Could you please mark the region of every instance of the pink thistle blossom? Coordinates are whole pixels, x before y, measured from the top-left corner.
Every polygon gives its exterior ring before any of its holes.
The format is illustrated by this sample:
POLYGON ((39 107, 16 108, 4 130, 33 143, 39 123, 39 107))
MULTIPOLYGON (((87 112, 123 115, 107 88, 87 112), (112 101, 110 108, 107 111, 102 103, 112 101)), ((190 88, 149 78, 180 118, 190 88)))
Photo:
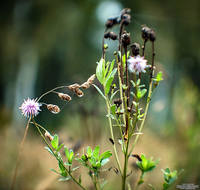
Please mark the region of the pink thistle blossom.
POLYGON ((142 72, 145 73, 146 71, 145 69, 149 67, 147 64, 147 60, 142 57, 138 55, 139 56, 131 57, 127 60, 127 61, 129 65, 128 64, 128 68, 130 72, 138 74, 142 72))
POLYGON ((27 98, 29 99, 25 100, 24 101, 19 109, 21 110, 22 114, 23 115, 28 118, 31 117, 37 116, 39 113, 41 104, 39 103, 34 99, 27 98))

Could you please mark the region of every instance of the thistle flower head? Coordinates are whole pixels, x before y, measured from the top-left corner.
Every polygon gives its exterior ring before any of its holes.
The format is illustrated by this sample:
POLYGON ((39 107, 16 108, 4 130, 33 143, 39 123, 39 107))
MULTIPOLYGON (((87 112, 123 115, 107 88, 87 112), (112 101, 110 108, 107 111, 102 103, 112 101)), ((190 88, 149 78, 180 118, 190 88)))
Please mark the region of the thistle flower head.
POLYGON ((29 99, 25 100, 24 101, 20 107, 18 108, 21 110, 22 114, 23 115, 28 118, 31 117, 37 116, 39 113, 41 104, 39 103, 34 99, 27 98, 29 99))
POLYGON ((139 56, 131 57, 127 60, 127 61, 129 65, 128 64, 128 68, 130 72, 138 74, 142 72, 144 73, 146 72, 145 69, 149 67, 147 64, 147 60, 142 57, 138 55, 139 56))

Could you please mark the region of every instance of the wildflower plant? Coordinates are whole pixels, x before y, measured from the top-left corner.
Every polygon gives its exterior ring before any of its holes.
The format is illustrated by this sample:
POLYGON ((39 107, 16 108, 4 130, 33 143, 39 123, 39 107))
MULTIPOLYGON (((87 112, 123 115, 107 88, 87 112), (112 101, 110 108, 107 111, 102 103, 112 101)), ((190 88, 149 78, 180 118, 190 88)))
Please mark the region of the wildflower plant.
MULTIPOLYGON (((87 189, 82 182, 83 180, 81 175, 74 174, 81 166, 87 170, 95 189, 99 190, 103 189, 106 181, 101 178, 101 171, 115 171, 121 179, 121 190, 131 189, 138 190, 145 181, 145 175, 149 173, 156 168, 158 161, 155 161, 151 158, 147 158, 144 154, 138 155, 135 151, 135 147, 142 132, 153 93, 155 89, 163 79, 162 72, 156 70, 155 61, 155 47, 156 35, 153 29, 146 26, 142 26, 141 33, 143 44, 141 50, 138 42, 131 43, 131 34, 125 30, 127 25, 131 23, 130 9, 123 9, 119 16, 108 19, 105 24, 106 27, 102 42, 102 56, 97 63, 96 71, 96 75, 92 75, 88 80, 81 85, 77 83, 67 86, 63 86, 57 87, 45 93, 36 99, 26 99, 20 108, 23 115, 28 118, 28 122, 22 144, 23 145, 27 132, 29 124, 33 124, 37 129, 46 144, 46 150, 58 161, 59 171, 52 169, 59 177, 59 181, 65 181, 72 180, 81 189, 85 190, 87 189), (106 117, 108 121, 110 132, 110 139, 113 149, 113 153, 110 150, 101 153, 99 145, 92 149, 89 145, 82 154, 76 154, 74 150, 70 149, 60 142, 57 134, 53 135, 37 122, 35 118, 43 108, 45 106, 48 110, 54 114, 60 113, 60 109, 57 105, 41 102, 41 99, 51 93, 55 94, 63 101, 72 101, 71 95, 59 91, 62 89, 66 89, 74 93, 80 98, 84 95, 83 90, 88 88, 93 85, 104 100, 106 105, 107 110, 106 117), (133 157, 137 160, 136 165, 140 172, 138 180, 131 186, 126 178, 131 177, 129 170, 128 164, 133 157), (106 53, 108 46, 104 40, 118 40, 118 45, 113 53, 114 60, 107 60, 106 53), (113 154, 116 162, 113 170, 104 168, 113 154), (151 60, 147 60, 145 52, 147 45, 151 45, 152 52, 151 56, 151 60), (116 34, 111 29, 117 25, 120 33, 116 34), (93 84, 96 76, 97 78, 101 86, 93 84), (117 127, 118 132, 115 136, 112 128, 117 127), (145 85, 143 79, 148 80, 148 85, 145 85), (119 142, 120 148, 116 146, 119 142), (141 103, 145 101, 145 106, 141 103)), ((171 172, 168 168, 163 170, 164 178, 163 190, 168 189, 174 182, 177 178, 177 171, 171 172)), ((13 188, 17 172, 16 168, 12 185, 13 188)), ((151 185, 148 186, 152 189, 156 189, 151 185)))

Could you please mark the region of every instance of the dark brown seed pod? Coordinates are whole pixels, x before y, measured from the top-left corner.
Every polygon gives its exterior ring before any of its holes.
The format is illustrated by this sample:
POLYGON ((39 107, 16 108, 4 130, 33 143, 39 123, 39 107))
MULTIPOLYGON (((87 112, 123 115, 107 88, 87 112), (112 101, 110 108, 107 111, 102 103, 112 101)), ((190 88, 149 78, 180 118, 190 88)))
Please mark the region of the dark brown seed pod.
POLYGON ((131 40, 130 37, 130 33, 128 33, 125 31, 122 35, 121 39, 122 37, 122 43, 124 47, 126 47, 130 44, 131 40))
POLYGON ((141 157, 137 154, 133 154, 130 156, 137 158, 138 161, 142 161, 141 157))
POLYGON ((122 103, 122 100, 120 99, 116 99, 115 98, 114 103, 118 108, 122 103))
POLYGON ((128 14, 124 14, 123 16, 122 14, 122 18, 121 16, 123 24, 125 25, 129 25, 131 21, 131 16, 128 14))
POLYGON ((78 88, 76 88, 74 92, 75 92, 78 97, 82 97, 84 95, 83 91, 82 91, 78 88))
POLYGON ((58 93, 58 95, 62 100, 70 102, 68 101, 71 101, 71 96, 70 96, 67 94, 62 93, 58 93))
POLYGON ((140 49, 140 45, 138 43, 134 43, 130 46, 131 48, 132 54, 135 56, 139 55, 140 49))
POLYGON ((117 34, 116 34, 113 32, 107 32, 104 34, 104 38, 109 39, 116 40, 117 38, 117 34))
POLYGON ((145 26, 143 27, 142 28, 142 38, 146 41, 149 39, 150 35, 150 33, 151 29, 149 27, 145 26))
POLYGON ((125 8, 121 11, 120 15, 123 16, 125 14, 130 14, 131 13, 131 9, 129 8, 125 8))
POLYGON ((57 105, 49 104, 47 105, 47 109, 51 112, 55 114, 58 114, 60 111, 60 109, 57 105))
POLYGON ((47 131, 45 133, 45 137, 49 139, 49 141, 52 141, 53 140, 53 136, 47 131))
POLYGON ((151 42, 154 42, 156 40, 156 36, 154 30, 152 30, 151 29, 149 38, 151 42))
POLYGON ((105 26, 107 27, 105 28, 112 28, 114 25, 118 24, 118 17, 111 17, 113 18, 109 18, 106 22, 105 26))
POLYGON ((80 85, 78 83, 74 83, 76 84, 73 84, 69 86, 68 87, 69 90, 74 91, 76 90, 74 89, 80 88, 80 85))
POLYGON ((109 138, 109 140, 114 146, 114 140, 111 138, 109 138))

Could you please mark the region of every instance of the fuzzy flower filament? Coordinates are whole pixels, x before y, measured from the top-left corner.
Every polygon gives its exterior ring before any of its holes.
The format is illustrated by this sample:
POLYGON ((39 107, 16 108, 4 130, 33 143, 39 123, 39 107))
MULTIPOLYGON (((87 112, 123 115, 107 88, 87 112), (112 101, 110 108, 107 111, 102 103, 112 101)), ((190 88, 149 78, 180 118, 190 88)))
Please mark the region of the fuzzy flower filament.
POLYGON ((24 101, 20 107, 19 108, 21 111, 23 116, 28 117, 26 118, 33 117, 34 117, 38 115, 39 113, 41 104, 39 103, 34 99, 27 98, 29 99, 25 100, 24 101))
POLYGON ((147 60, 142 57, 138 55, 139 56, 131 57, 127 60, 128 64, 128 66, 129 72, 138 74, 142 72, 145 73, 146 71, 145 69, 149 67, 149 65, 147 65, 147 60))

